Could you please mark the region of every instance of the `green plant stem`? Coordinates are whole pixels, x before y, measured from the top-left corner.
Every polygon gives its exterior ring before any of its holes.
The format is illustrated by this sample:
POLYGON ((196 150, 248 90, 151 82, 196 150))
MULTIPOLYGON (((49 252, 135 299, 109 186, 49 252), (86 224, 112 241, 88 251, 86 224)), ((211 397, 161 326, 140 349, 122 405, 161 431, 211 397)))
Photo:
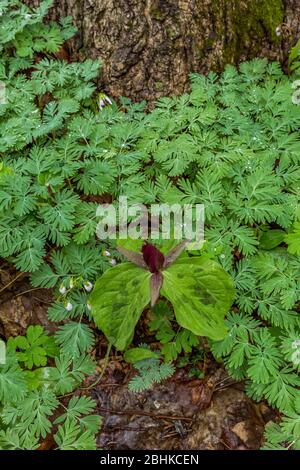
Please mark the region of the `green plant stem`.
POLYGON ((80 390, 89 390, 95 387, 100 382, 103 377, 108 365, 110 352, 111 351, 112 343, 109 343, 108 346, 107 351, 105 356, 105 360, 104 364, 103 369, 98 379, 92 384, 87 387, 80 388, 80 390))

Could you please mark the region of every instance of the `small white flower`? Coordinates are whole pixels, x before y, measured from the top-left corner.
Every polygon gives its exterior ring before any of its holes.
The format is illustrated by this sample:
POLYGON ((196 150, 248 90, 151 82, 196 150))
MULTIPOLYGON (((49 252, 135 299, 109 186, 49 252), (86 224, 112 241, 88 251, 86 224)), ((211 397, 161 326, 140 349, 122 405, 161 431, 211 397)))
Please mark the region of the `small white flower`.
POLYGON ((73 277, 72 279, 71 277, 69 284, 70 289, 73 289, 74 285, 73 277))
POLYGON ((59 289, 60 294, 64 295, 65 294, 67 290, 65 286, 61 285, 59 289))
POLYGON ((112 105, 112 102, 108 96, 104 94, 100 94, 99 99, 99 104, 100 112, 106 105, 107 104, 112 105))
POLYGON ((111 265, 115 266, 117 263, 116 259, 112 259, 109 261, 111 265))
POLYGON ((282 31, 280 26, 277 26, 275 30, 276 36, 278 36, 278 37, 282 35, 282 31))
POLYGON ((91 304, 88 302, 86 305, 88 310, 91 311, 92 309, 91 304))
POLYGON ((84 289, 88 292, 90 292, 93 288, 93 284, 89 281, 88 281, 84 283, 84 289))
POLYGON ((71 302, 68 302, 65 307, 67 311, 71 311, 73 308, 73 306, 71 302))
POLYGON ((291 359, 294 365, 299 365, 300 363, 300 350, 295 350, 297 351, 294 351, 291 357, 291 359))
POLYGON ((104 256, 109 257, 111 256, 111 253, 107 250, 106 249, 103 253, 104 256))
POLYGON ((225 254, 222 253, 220 256, 220 258, 225 259, 225 254))
POLYGON ((102 109, 102 107, 103 109, 105 105, 105 101, 102 99, 100 99, 99 102, 99 107, 101 111, 102 109))

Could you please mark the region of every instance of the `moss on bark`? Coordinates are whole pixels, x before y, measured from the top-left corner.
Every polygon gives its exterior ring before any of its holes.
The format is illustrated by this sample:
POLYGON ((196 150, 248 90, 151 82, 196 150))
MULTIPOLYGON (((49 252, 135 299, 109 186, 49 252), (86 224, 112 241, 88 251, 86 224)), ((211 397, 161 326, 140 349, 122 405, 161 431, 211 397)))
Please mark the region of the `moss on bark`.
MULTIPOLYGON (((76 39, 70 42, 70 51, 74 58, 101 58, 104 64, 101 85, 104 91, 113 96, 125 95, 137 101, 144 99, 151 102, 162 96, 182 93, 187 90, 189 85, 188 78, 190 72, 206 73, 210 70, 221 71, 226 63, 238 63, 243 60, 264 56, 272 60, 283 60, 290 47, 300 34, 300 17, 299 0, 55 0, 55 5, 49 17, 56 18, 62 15, 72 15, 79 30, 76 39), (277 36, 276 27, 280 28, 281 34, 277 36)), ((40 0, 24 0, 31 5, 36 4, 40 0)))
POLYGON ((237 63, 245 51, 252 45, 250 57, 255 57, 261 51, 261 43, 266 37, 270 43, 277 43, 280 48, 281 37, 277 35, 276 28, 280 26, 284 17, 284 8, 281 0, 253 0, 249 1, 231 0, 214 0, 212 4, 214 19, 216 26, 216 37, 224 36, 225 38, 222 56, 223 56, 223 65, 227 63, 237 63), (226 21, 224 21, 224 11, 225 13, 226 21))

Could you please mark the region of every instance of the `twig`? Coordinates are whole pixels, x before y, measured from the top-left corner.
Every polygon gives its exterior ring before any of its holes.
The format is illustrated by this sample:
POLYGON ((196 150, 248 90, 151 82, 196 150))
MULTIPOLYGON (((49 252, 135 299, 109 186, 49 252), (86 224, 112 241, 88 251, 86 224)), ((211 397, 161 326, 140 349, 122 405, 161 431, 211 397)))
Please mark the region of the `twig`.
POLYGON ((222 443, 227 449, 232 450, 234 449, 228 445, 221 439, 220 438, 220 443, 222 443))
MULTIPOLYGON (((105 362, 103 368, 103 369, 99 377, 95 382, 90 385, 86 387, 80 387, 76 390, 83 391, 87 391, 95 387, 101 380, 102 379, 107 367, 109 359, 109 355, 111 350, 112 345, 113 344, 109 343, 106 354, 105 358, 105 362)), ((61 395, 57 398, 64 398, 70 396, 74 394, 74 389, 72 392, 62 395, 61 395)))
POLYGON ((90 385, 86 387, 81 387, 80 390, 84 390, 85 391, 89 390, 93 388, 100 382, 103 377, 108 365, 109 359, 109 355, 112 347, 112 343, 109 343, 108 346, 107 351, 105 356, 105 360, 104 364, 103 369, 99 377, 95 382, 90 385))
POLYGON ((15 295, 15 297, 16 297, 29 293, 33 291, 44 289, 45 288, 39 287, 30 289, 27 290, 22 292, 15 295))
POLYGON ((0 289, 0 293, 1 293, 5 290, 11 285, 19 278, 23 275, 25 274, 22 272, 20 273, 11 281, 2 288, 0 289))
POLYGON ((226 382, 232 379, 231 378, 231 377, 228 376, 220 380, 215 383, 215 387, 217 387, 218 385, 222 385, 221 386, 226 382))
POLYGON ((241 380, 235 381, 225 384, 224 384, 221 386, 214 389, 214 393, 216 392, 227 388, 240 383, 246 380, 247 379, 243 379, 241 380))
POLYGON ((163 439, 165 439, 173 437, 178 437, 176 438, 182 437, 175 431, 171 432, 169 434, 163 435, 163 439))
MULTIPOLYGON (((150 427, 143 428, 142 426, 141 428, 126 426, 118 426, 112 427, 114 428, 104 426, 101 429, 102 432, 108 432, 106 433, 112 432, 125 431, 138 432, 149 431, 150 427)), ((152 428, 154 428, 158 425, 153 425, 152 428)))

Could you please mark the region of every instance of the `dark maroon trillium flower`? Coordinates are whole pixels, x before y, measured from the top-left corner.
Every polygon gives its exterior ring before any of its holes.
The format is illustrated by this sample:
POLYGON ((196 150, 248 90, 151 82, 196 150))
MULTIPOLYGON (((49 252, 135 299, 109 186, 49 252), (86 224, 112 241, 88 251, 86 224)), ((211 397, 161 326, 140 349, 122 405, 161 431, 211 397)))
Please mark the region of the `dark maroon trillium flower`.
POLYGON ((152 274, 150 282, 151 294, 151 306, 154 306, 159 297, 160 292, 163 282, 163 270, 169 267, 183 251, 190 240, 185 240, 180 243, 165 256, 164 254, 153 245, 147 242, 146 241, 142 247, 142 253, 133 252, 122 247, 118 247, 118 251, 129 260, 141 268, 149 270, 152 274))
POLYGON ((155 273, 159 272, 162 267, 163 267, 165 259, 164 255, 153 245, 147 242, 142 246, 142 250, 143 258, 151 273, 155 273))

